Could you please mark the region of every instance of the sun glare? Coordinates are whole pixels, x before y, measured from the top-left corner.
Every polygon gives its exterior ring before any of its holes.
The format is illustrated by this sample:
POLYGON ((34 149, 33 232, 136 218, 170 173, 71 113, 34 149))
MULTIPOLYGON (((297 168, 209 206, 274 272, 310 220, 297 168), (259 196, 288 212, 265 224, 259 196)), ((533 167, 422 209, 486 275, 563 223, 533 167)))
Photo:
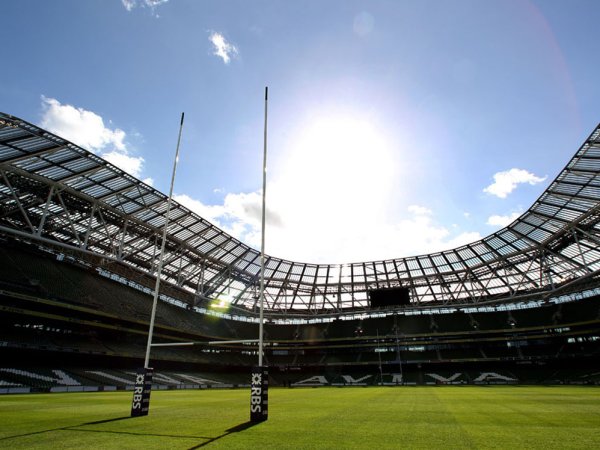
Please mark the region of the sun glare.
POLYGON ((223 312, 228 310, 231 305, 233 299, 229 293, 223 293, 218 296, 214 298, 211 302, 209 307, 211 309, 223 312))
POLYGON ((320 261, 339 262, 347 258, 355 259, 351 254, 350 249, 367 245, 370 232, 376 224, 387 223, 394 198, 397 181, 400 171, 396 147, 377 121, 363 114, 338 111, 333 113, 314 115, 289 133, 288 140, 281 148, 280 158, 268 172, 271 177, 267 194, 267 201, 271 210, 277 213, 278 225, 270 228, 266 252, 288 259, 310 262, 320 261))
POLYGON ((310 202, 313 208, 319 209, 319 205, 330 210, 365 208, 369 210, 375 208, 379 202, 384 200, 388 194, 393 180, 395 168, 392 152, 382 133, 369 121, 355 117, 332 116, 316 118, 300 130, 291 146, 291 150, 283 171, 287 194, 304 205, 302 198, 310 202))

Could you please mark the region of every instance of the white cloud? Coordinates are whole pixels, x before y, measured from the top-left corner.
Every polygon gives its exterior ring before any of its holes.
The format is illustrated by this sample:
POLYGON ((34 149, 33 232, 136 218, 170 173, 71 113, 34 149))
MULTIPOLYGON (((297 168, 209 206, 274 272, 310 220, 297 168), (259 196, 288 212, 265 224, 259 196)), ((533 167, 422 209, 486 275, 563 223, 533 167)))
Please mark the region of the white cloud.
MULTIPOLYGON (((268 207, 281 214, 267 213, 267 226, 266 251, 270 255, 287 259, 315 263, 342 263, 402 257, 453 248, 482 238, 478 232, 464 232, 453 236, 448 229, 434 222, 432 211, 422 206, 413 205, 408 208, 409 216, 395 223, 382 223, 365 227, 365 222, 351 216, 329 216, 320 218, 318 214, 305 210, 303 219, 293 211, 297 205, 279 201, 276 195, 268 207)), ((207 205, 186 195, 175 195, 175 200, 181 203, 233 236, 258 250, 261 242, 260 215, 261 199, 259 191, 252 193, 228 194, 222 205, 207 205)))
POLYGON ((417 216, 428 216, 432 214, 431 210, 425 207, 417 205, 411 205, 409 206, 408 206, 407 210, 417 216))
POLYGON ((62 105, 58 100, 42 96, 42 107, 43 111, 42 115, 41 126, 46 129, 82 147, 95 152, 100 150, 108 146, 112 146, 117 149, 124 151, 125 147, 124 141, 125 137, 125 131, 118 129, 112 130, 104 126, 103 118, 93 112, 89 111, 69 105, 62 105))
POLYGON ((154 13, 155 8, 163 4, 168 2, 170 0, 121 0, 123 5, 127 11, 131 11, 137 7, 149 7, 154 13))
POLYGON ((522 213, 520 212, 514 212, 507 216, 493 215, 489 217, 486 223, 491 226, 504 227, 508 225, 518 218, 522 213))
POLYGON ((127 11, 131 11, 135 6, 136 5, 136 1, 134 0, 122 0, 122 3, 124 7, 125 7, 127 11))
POLYGON ((217 32, 212 32, 209 37, 209 41, 213 44, 213 54, 221 58, 225 64, 229 64, 232 56, 238 54, 238 50, 236 46, 228 42, 222 34, 217 32))
POLYGON ((179 203, 185 206, 192 211, 196 212, 199 215, 205 219, 217 224, 219 223, 219 218, 225 214, 224 206, 211 206, 205 205, 201 202, 192 198, 186 194, 174 194, 173 199, 179 203))
POLYGON ((539 177, 523 169, 512 168, 512 169, 494 174, 494 182, 483 190, 485 192, 500 198, 505 198, 516 188, 518 184, 527 183, 531 185, 534 185, 544 181, 548 177, 539 177))
POLYGON ((474 242, 482 239, 482 235, 478 232, 463 232, 457 236, 442 243, 438 250, 443 248, 444 249, 452 249, 474 242))
POLYGON ((102 117, 91 111, 65 104, 61 104, 58 100, 42 96, 42 112, 41 127, 86 149, 92 151, 116 166, 135 177, 140 177, 143 170, 144 158, 131 155, 125 143, 126 134, 123 130, 106 127, 102 117))
POLYGON ((137 178, 141 176, 144 160, 144 158, 131 156, 123 152, 119 151, 110 151, 112 152, 105 153, 101 155, 104 159, 131 175, 137 178))
POLYGON ((412 215, 399 221, 396 225, 384 227, 380 230, 376 229, 370 232, 377 235, 377 249, 386 258, 402 257, 439 251, 453 248, 481 239, 481 235, 477 232, 461 232, 455 235, 446 227, 436 222, 432 210, 421 206, 413 205, 407 209, 412 215))
MULTIPOLYGON (((262 206, 262 198, 260 192, 227 194, 222 205, 207 205, 185 194, 176 194, 172 196, 175 200, 214 224, 233 236, 256 248, 260 246, 260 234, 262 206)), ((266 218, 268 226, 281 227, 281 221, 278 215, 268 209, 266 218)))

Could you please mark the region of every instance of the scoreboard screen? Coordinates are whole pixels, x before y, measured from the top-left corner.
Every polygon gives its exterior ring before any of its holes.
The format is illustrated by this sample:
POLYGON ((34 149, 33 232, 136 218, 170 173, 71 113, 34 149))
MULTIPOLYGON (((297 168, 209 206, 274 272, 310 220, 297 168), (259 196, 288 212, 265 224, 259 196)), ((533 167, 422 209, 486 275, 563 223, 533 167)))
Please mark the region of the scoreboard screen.
POLYGON ((390 288, 372 289, 368 291, 368 294, 371 308, 372 307, 406 306, 410 304, 410 300, 409 289, 406 287, 394 287, 390 288))

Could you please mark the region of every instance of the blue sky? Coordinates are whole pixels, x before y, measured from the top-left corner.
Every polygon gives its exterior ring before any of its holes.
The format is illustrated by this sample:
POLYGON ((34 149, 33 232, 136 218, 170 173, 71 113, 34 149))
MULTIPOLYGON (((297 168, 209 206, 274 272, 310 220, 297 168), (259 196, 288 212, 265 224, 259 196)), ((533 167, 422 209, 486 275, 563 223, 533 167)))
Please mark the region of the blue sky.
POLYGON ((78 0, 44 1, 2 2, 0 37, 3 44, 0 77, 0 110, 45 127, 104 157, 167 193, 181 112, 186 114, 175 193, 177 199, 246 243, 258 249, 260 209, 264 86, 269 86, 268 254, 298 261, 334 263, 402 257, 456 247, 494 232, 526 210, 551 182, 600 120, 599 43, 596 18, 600 16, 599 1, 492 1, 312 1, 78 0))

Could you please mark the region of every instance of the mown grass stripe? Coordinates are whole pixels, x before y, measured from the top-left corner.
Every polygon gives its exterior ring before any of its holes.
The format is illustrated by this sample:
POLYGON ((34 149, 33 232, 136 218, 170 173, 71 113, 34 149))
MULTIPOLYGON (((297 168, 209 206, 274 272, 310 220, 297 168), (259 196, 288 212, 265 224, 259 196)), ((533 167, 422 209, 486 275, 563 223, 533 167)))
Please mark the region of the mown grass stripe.
POLYGON ((117 448, 224 449, 247 448, 282 449, 303 449, 482 448, 537 448, 546 450, 554 448, 600 448, 600 389, 592 387, 531 387, 497 386, 491 387, 400 387, 271 389, 269 421, 249 427, 249 390, 153 391, 150 416, 129 419, 130 392, 12 395, 0 396, 0 448, 61 448, 117 448))

